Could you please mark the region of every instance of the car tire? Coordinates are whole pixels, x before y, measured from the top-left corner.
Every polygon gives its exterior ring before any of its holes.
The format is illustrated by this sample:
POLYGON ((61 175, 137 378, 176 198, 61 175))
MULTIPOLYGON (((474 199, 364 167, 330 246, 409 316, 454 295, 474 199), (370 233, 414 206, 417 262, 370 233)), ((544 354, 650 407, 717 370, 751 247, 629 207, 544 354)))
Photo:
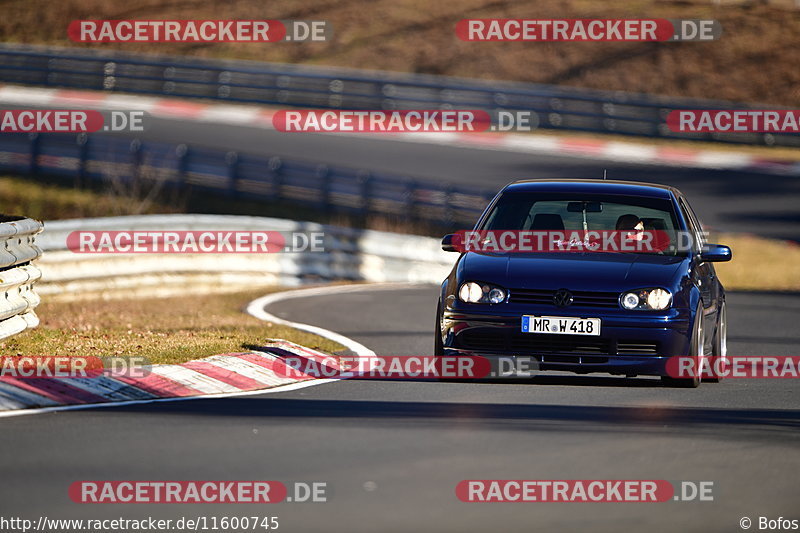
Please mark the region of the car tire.
MULTIPOLYGON (((441 333, 441 322, 442 318, 441 303, 437 305, 434 345, 434 356, 441 357, 445 355, 441 333)), ((441 383, 463 383, 476 381, 476 380, 448 378, 443 378, 439 377, 435 380, 441 383)))
POLYGON ((434 340, 434 349, 433 356, 444 356, 443 344, 441 334, 441 320, 442 318, 441 303, 437 304, 436 319, 435 333, 434 340))
POLYGON ((701 375, 702 364, 705 357, 705 349, 703 340, 704 330, 704 320, 702 304, 699 304, 695 314, 695 319, 689 351, 689 356, 695 358, 695 363, 696 375, 690 378, 674 378, 670 376, 662 376, 661 379, 664 384, 669 386, 681 388, 698 388, 702 380, 701 375))
POLYGON ((723 379, 723 375, 716 374, 715 370, 719 368, 724 372, 727 366, 727 314, 725 302, 723 300, 718 315, 717 326, 712 346, 712 360, 715 364, 711 365, 712 371, 712 376, 704 380, 705 382, 716 383, 720 383, 723 379))
MULTIPOLYGON (((443 342, 441 336, 441 320, 442 316, 441 307, 441 303, 437 304, 436 321, 434 340, 434 356, 439 357, 444 356, 443 342)), ((455 380, 438 377, 435 380, 441 383, 454 382, 455 380)))

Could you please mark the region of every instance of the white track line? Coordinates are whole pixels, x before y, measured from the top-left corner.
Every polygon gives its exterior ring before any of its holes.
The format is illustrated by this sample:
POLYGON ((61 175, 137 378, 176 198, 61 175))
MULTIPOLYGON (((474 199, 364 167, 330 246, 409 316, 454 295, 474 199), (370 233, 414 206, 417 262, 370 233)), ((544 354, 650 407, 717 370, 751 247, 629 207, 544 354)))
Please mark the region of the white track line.
MULTIPOLYGON (((375 355, 373 351, 354 340, 323 328, 306 324, 298 323, 279 318, 265 311, 264 307, 280 301, 298 298, 371 290, 388 290, 413 287, 413 284, 384 283, 378 284, 328 286, 286 291, 270 294, 250 302, 246 309, 248 313, 262 320, 285 325, 321 336, 343 345, 358 355, 362 356, 375 355)), ((66 411, 139 405, 162 402, 228 398, 285 392, 342 380, 338 379, 314 379, 260 390, 211 394, 199 396, 149 399, 95 404, 85 404, 14 410, 15 411, 0 411, 0 418, 66 411)))
POLYGON ((247 313, 264 321, 277 323, 315 334, 341 344, 359 356, 376 356, 375 352, 354 340, 321 327, 295 322, 280 318, 266 311, 265 307, 281 301, 298 298, 375 290, 390 290, 415 287, 417 285, 405 283, 377 283, 365 285, 360 284, 317 287, 297 290, 280 292, 264 296, 253 301, 246 308, 247 313))

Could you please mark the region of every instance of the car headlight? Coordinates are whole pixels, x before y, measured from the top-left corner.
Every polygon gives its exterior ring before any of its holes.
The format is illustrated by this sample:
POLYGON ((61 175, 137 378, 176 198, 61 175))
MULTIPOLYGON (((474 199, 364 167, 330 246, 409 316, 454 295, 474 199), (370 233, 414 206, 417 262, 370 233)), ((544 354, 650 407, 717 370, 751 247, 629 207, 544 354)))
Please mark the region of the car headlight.
POLYGON ((469 281, 462 284, 459 290, 459 298, 466 303, 485 303, 496 304, 505 302, 507 295, 507 291, 499 286, 483 283, 469 281))
POLYGON ((663 310, 670 307, 672 300, 672 296, 670 292, 661 288, 652 288, 650 289, 643 289, 625 292, 620 296, 620 303, 622 307, 628 310, 663 310))

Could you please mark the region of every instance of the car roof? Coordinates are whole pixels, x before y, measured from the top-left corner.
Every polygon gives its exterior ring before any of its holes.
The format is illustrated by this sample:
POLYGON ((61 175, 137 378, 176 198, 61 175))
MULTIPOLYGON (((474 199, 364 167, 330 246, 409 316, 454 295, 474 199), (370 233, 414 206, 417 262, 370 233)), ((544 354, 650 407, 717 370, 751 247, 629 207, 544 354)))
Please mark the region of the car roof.
POLYGON ((672 194, 677 197, 682 195, 678 189, 666 185, 644 182, 596 179, 561 178, 552 179, 525 179, 512 182, 505 187, 504 191, 522 192, 526 191, 613 194, 644 197, 663 198, 671 198, 672 194))

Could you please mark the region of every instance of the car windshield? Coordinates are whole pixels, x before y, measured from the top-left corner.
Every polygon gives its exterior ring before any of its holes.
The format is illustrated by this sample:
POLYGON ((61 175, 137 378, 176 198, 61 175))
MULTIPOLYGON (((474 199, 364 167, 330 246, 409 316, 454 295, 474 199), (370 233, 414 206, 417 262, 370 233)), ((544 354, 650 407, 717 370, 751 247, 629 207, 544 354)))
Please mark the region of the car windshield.
MULTIPOLYGON (((507 192, 500 197, 478 230, 497 231, 503 230, 532 231, 563 231, 567 232, 633 230, 664 232, 674 244, 679 227, 672 202, 667 199, 614 195, 507 192)), ((675 246, 671 245, 659 253, 670 255, 681 255, 675 246)))

